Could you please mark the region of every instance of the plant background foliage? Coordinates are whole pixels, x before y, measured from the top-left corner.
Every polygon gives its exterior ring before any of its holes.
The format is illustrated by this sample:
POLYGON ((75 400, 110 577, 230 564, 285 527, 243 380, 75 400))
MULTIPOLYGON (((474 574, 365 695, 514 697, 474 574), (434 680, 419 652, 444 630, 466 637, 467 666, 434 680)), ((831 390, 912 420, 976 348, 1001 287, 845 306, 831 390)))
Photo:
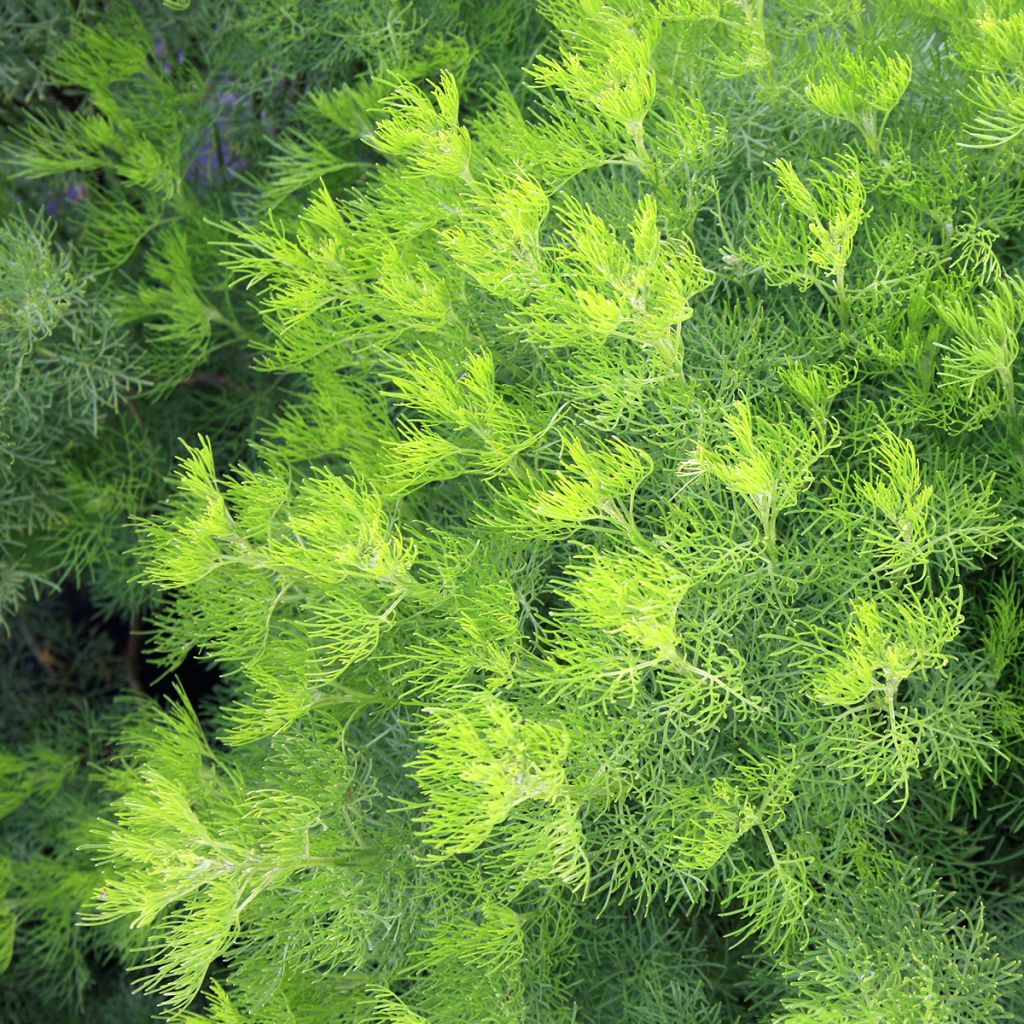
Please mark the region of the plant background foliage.
POLYGON ((1023 872, 1024 433, 1017 363, 1024 312, 1024 15, 1013 0, 574 0, 118 3, 24 0, 5 6, 0 82, 6 179, 0 189, 0 694, 0 1014, 5 1020, 168 1021, 178 1024, 671 1024, 990 1024, 1024 1019, 1023 872))

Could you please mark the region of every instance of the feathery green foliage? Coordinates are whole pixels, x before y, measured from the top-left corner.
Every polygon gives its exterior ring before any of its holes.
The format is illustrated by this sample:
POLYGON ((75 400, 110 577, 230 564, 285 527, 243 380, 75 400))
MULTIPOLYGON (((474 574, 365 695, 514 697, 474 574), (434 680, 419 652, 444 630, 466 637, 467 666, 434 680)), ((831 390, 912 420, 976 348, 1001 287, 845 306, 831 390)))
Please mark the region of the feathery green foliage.
MULTIPOLYGON (((89 786, 70 832, 87 881, 80 932, 134 968, 136 986, 169 1022, 305 1024, 617 1023, 980 1024, 1023 1017, 1020 844, 1024 824, 1021 413, 1015 373, 1024 314, 1019 73, 1024 23, 1011 2, 650 0, 392 4, 205 5, 76 26, 48 64, 51 83, 82 94, 74 109, 32 111, 12 132, 11 167, 26 182, 78 174, 97 197, 65 224, 14 211, 5 223, 10 361, 63 411, 69 456, 44 456, 61 505, 9 533, 25 580, 79 579, 107 609, 144 616, 147 665, 187 677, 196 658, 220 673, 216 689, 124 705, 92 782, 58 745, 14 744, 2 763, 12 808, 89 786), (182 59, 158 55, 152 27, 195 43, 182 59), (42 344, 79 359, 67 391, 42 344), (171 486, 164 471, 174 432, 185 439, 171 486), (273 39, 281 64, 240 53, 273 39), (124 543, 116 559, 98 518, 124 543)), ((26 451, 53 425, 27 385, 14 389, 26 451)), ((0 915, 0 954, 18 955, 20 922, 0 915)))

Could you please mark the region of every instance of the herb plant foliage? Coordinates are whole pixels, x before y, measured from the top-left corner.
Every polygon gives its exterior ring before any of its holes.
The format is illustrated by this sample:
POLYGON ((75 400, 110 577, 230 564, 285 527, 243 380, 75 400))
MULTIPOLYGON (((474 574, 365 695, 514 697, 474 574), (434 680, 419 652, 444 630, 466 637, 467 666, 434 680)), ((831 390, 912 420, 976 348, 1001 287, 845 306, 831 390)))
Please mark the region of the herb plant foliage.
MULTIPOLYGON (((289 76, 266 113, 235 128, 252 165, 198 187, 162 149, 196 127, 213 97, 273 72, 224 45, 167 101, 165 127, 141 113, 194 73, 154 71, 151 31, 140 17, 72 29, 50 81, 75 83, 89 98, 74 114, 36 115, 15 131, 9 161, 18 180, 99 171, 102 204, 141 189, 125 219, 86 224, 79 285, 45 220, 18 212, 6 220, 0 256, 37 273, 34 306, 0 297, 4 356, 19 369, 57 319, 68 350, 95 352, 90 391, 68 400, 78 438, 102 406, 124 432, 133 401, 170 402, 167 429, 185 438, 172 488, 156 468, 134 492, 118 459, 101 484, 123 500, 114 513, 129 565, 101 578, 100 603, 144 617, 148 663, 172 675, 188 658, 221 674, 213 696, 134 697, 104 724, 109 745, 11 736, 0 891, 43 821, 90 884, 69 890, 76 925, 171 1022, 326 1024, 988 1024, 1021 1019, 1024 439, 1017 355, 1024 320, 1024 16, 1011 0, 547 0, 493 5, 300 5, 295 28, 343 12, 365 37, 363 54, 338 54, 311 29, 309 46, 284 46, 289 76), (243 382, 248 409, 214 437, 190 397, 197 373, 243 382), (79 814, 24 814, 25 800, 77 802, 79 814)), ((59 577, 91 564, 59 527, 48 546, 19 526, 26 573, 59 577)), ((0 903, 0 963, 42 940, 55 916, 19 914, 24 880, 0 903)), ((233 31, 283 32, 278 5, 250 5, 233 31)), ((39 431, 29 412, 12 416, 28 451, 39 431)), ((175 14, 181 32, 220 8, 175 14)))

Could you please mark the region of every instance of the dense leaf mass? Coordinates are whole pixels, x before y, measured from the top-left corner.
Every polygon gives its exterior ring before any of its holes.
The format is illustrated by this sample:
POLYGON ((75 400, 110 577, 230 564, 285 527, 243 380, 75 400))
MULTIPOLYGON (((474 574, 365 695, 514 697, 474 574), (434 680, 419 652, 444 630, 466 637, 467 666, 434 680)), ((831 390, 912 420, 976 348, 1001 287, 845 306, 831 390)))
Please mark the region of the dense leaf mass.
POLYGON ((8 182, 0 190, 0 611, 4 624, 0 768, 0 1014, 39 1020, 29 992, 41 983, 61 1019, 223 1024, 991 1024, 1024 1019, 1024 772, 1024 419, 1015 376, 1024 307, 1024 21, 1016 0, 458 0, 115 4, 21 0, 26 44, 0 51, 8 182), (153 698, 140 679, 181 677, 153 698))

